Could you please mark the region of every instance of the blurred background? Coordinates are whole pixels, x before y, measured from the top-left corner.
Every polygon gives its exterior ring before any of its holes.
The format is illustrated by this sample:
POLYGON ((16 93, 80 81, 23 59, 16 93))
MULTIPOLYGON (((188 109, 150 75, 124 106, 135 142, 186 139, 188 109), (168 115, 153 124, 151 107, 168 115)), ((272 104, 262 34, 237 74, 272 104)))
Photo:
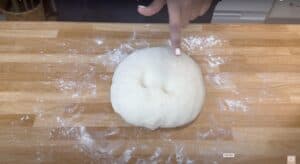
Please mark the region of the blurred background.
MULTIPOLYGON (((112 0, 108 1, 90 0, 74 0, 70 1, 54 0, 0 0, 0 21, 51 21, 78 21, 101 22, 124 22, 147 23, 163 23, 168 22, 168 16, 166 7, 158 14, 152 17, 143 17, 136 12, 137 4, 148 5, 152 0, 112 0)), ((208 22, 217 23, 300 23, 300 0, 215 0, 209 10, 204 16, 197 19, 193 22, 201 23, 210 23, 208 22)))

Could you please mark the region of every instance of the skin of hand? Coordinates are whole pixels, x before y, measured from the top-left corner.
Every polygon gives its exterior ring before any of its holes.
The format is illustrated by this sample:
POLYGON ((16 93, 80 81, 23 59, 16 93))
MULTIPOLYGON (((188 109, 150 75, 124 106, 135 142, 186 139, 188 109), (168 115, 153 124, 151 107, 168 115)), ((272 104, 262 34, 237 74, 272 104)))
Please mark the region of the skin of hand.
POLYGON ((137 10, 141 15, 146 16, 151 16, 156 14, 157 13, 162 9, 164 5, 167 5, 168 9, 169 17, 169 21, 170 35, 171 45, 176 55, 180 55, 181 29, 187 25, 193 20, 200 16, 204 15, 210 7, 212 0, 153 0, 151 4, 148 7, 139 5, 137 9, 137 10))

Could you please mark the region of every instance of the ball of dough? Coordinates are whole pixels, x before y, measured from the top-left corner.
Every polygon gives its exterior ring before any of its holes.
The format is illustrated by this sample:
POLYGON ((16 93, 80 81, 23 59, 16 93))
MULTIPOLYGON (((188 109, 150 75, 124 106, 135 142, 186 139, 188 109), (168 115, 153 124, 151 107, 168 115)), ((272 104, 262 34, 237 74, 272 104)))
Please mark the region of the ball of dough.
POLYGON ((112 79, 111 92, 111 100, 114 111, 120 114, 122 118, 129 123, 137 126, 155 129, 160 127, 165 128, 177 127, 188 123, 194 120, 200 111, 204 101, 205 91, 203 80, 199 66, 188 56, 184 54, 180 56, 175 56, 172 52, 170 48, 164 47, 155 47, 153 48, 147 48, 135 51, 121 62, 116 69, 112 79))

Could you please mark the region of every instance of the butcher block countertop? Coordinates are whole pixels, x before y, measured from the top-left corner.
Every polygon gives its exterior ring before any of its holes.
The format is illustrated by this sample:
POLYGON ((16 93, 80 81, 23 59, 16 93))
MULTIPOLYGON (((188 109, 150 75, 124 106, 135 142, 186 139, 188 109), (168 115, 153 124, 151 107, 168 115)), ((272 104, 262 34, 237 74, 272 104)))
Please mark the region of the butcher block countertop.
POLYGON ((161 24, 121 24, 36 22, 5 22, 0 24, 0 163, 126 163, 156 163, 236 163, 286 163, 288 155, 292 162, 296 156, 300 164, 300 25, 254 25, 250 24, 240 25, 191 25, 184 30, 182 45, 183 50, 193 58, 202 68, 207 93, 203 109, 195 121, 184 127, 172 129, 159 129, 154 131, 134 127, 124 122, 113 110, 110 103, 110 90, 111 80, 115 66, 129 53, 136 49, 151 46, 167 46, 168 34, 168 26, 161 24))

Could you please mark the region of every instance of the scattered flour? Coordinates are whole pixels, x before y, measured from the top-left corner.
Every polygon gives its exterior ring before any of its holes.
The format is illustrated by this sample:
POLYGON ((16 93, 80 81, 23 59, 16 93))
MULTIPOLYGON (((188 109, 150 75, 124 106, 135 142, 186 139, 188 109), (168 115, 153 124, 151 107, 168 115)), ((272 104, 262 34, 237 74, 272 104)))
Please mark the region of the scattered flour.
MULTIPOLYGON (((125 148, 127 135, 124 136, 124 140, 118 141, 109 140, 106 138, 117 136, 122 136, 120 128, 110 127, 100 130, 96 134, 89 132, 88 128, 80 124, 80 118, 85 109, 75 105, 67 107, 64 112, 69 117, 58 115, 53 119, 61 127, 72 127, 66 131, 61 131, 60 134, 64 136, 75 135, 79 143, 73 147, 82 153, 87 154, 96 164, 98 159, 105 158, 109 160, 113 163, 124 163, 129 162, 132 158, 134 153, 152 146, 147 144, 143 145, 131 145, 125 148), (114 152, 125 149, 119 157, 114 156, 114 152)), ((59 77, 54 82, 58 90, 64 93, 71 92, 72 98, 78 98, 84 94, 92 96, 97 95, 97 87, 96 82, 99 78, 102 80, 110 80, 112 75, 106 74, 96 74, 96 69, 95 65, 87 65, 90 69, 83 71, 78 68, 73 68, 78 70, 74 72, 70 72, 70 76, 74 76, 81 73, 83 75, 78 77, 78 79, 69 79, 65 77, 59 77)), ((107 70, 112 71, 122 60, 126 58, 129 53, 136 49, 148 47, 151 45, 146 41, 137 39, 137 34, 133 33, 132 37, 125 43, 121 44, 120 46, 101 55, 98 55, 95 63, 103 65, 107 70)), ((178 163, 197 163, 187 155, 184 144, 178 142, 172 138, 171 133, 166 132, 161 134, 162 141, 173 146, 174 151, 170 153, 164 163, 171 163, 175 161, 178 163)), ((203 50, 222 45, 224 41, 215 36, 211 35, 206 37, 198 36, 190 36, 183 39, 183 45, 188 51, 203 50)), ((213 88, 224 89, 228 87, 239 89, 227 74, 216 73, 208 74, 206 80, 211 84, 213 88)), ((196 133, 195 138, 201 140, 211 138, 218 138, 218 136, 230 135, 228 130, 221 128, 215 119, 209 122, 214 125, 206 131, 196 133)), ((239 111, 245 112, 249 110, 246 102, 242 98, 237 100, 233 99, 223 99, 218 102, 221 109, 234 112, 239 111)), ((212 52, 207 51, 203 56, 205 61, 209 67, 217 67, 227 62, 226 58, 217 55, 212 52)), ((144 159, 139 159, 140 163, 147 162, 157 163, 161 158, 164 151, 164 147, 157 147, 151 155, 144 159)), ((67 41, 57 46, 67 49, 71 56, 76 56, 78 53, 78 49, 72 45, 74 41, 67 41)), ((38 105, 36 105, 34 111, 40 119, 48 116, 44 111, 43 106, 43 97, 37 100, 38 105)), ((100 37, 93 40, 93 45, 101 46, 105 46, 105 39, 100 37)), ((37 160, 43 160, 43 152, 37 151, 37 160)), ((21 121, 29 119, 29 115, 24 115, 21 119, 21 121)), ((94 52, 93 46, 86 52, 94 52)), ((53 137, 55 131, 51 131, 49 135, 53 137)), ((40 54, 44 54, 43 49, 40 54)), ((215 152, 218 153, 216 148, 215 152)))
POLYGON ((210 48, 215 46, 219 46, 222 45, 222 41, 218 38, 215 36, 211 35, 207 37, 194 36, 190 36, 183 39, 183 44, 187 49, 192 51, 195 50, 202 50, 206 48, 210 48))

